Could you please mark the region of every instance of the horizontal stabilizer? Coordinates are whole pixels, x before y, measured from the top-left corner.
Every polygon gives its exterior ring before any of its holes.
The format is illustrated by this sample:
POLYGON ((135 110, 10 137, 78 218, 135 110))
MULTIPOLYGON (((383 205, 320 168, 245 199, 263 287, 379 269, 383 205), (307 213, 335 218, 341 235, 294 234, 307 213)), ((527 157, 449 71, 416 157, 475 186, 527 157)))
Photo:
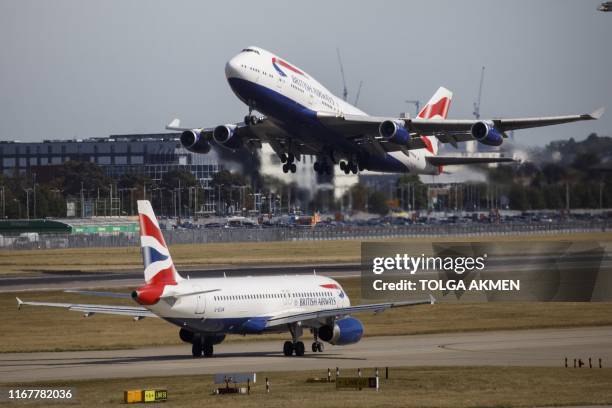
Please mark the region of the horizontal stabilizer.
POLYGON ((104 297, 115 298, 130 299, 131 297, 130 293, 107 292, 94 291, 84 290, 65 290, 64 293, 72 293, 84 295, 104 297))
POLYGON ((489 163, 493 163, 514 162, 515 160, 511 158, 505 157, 492 158, 484 157, 452 157, 433 156, 425 158, 432 165, 437 166, 460 165, 478 164, 489 163))

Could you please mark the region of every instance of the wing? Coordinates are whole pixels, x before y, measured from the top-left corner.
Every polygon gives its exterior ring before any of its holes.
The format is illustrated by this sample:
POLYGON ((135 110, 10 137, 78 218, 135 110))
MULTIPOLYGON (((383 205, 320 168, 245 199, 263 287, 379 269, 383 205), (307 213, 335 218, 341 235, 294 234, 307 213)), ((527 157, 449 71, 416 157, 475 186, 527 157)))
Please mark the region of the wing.
POLYGON ((16 297, 19 310, 23 305, 34 306, 56 307, 66 309, 70 311, 75 311, 83 313, 87 316, 99 313, 100 314, 108 314, 130 316, 139 319, 146 317, 159 317, 143 307, 135 307, 115 305, 76 304, 70 303, 36 302, 38 301, 24 301, 16 297))
MULTIPOLYGON (((257 123, 251 124, 247 124, 243 122, 234 123, 236 135, 243 141, 245 146, 251 150, 261 148, 262 143, 268 143, 278 155, 285 153, 304 154, 315 155, 321 150, 316 146, 312 146, 305 143, 297 138, 292 138, 288 132, 284 130, 280 124, 269 118, 262 116, 257 118, 257 123)), ((194 130, 200 132, 205 139, 209 141, 213 141, 213 134, 214 128, 190 128, 181 126, 179 119, 174 119, 171 123, 166 126, 166 130, 181 131, 181 132, 194 130)))
POLYGON ((266 327, 270 327, 288 324, 298 322, 302 322, 313 321, 326 318, 337 318, 356 313, 369 312, 379 313, 387 309, 401 307, 412 306, 424 304, 435 304, 435 298, 430 295, 429 299, 416 300, 410 301, 394 302, 360 305, 334 309, 330 309, 313 312, 308 312, 274 317, 270 318, 266 321, 266 327))
POLYGON ((454 145, 458 142, 476 140, 471 133, 472 126, 478 122, 485 122, 493 124, 497 130, 502 133, 514 130, 546 126, 588 120, 595 120, 601 117, 605 109, 601 108, 589 114, 543 117, 480 120, 472 119, 463 120, 447 119, 436 119, 383 117, 360 115, 337 115, 330 113, 318 112, 318 118, 326 127, 340 132, 360 145, 375 144, 385 151, 394 151, 406 149, 418 149, 427 147, 425 143, 421 138, 422 135, 434 135, 443 143, 450 143, 454 145), (379 134, 379 128, 382 122, 391 120, 397 123, 401 123, 410 134, 411 138, 406 145, 400 145, 386 141, 379 134))

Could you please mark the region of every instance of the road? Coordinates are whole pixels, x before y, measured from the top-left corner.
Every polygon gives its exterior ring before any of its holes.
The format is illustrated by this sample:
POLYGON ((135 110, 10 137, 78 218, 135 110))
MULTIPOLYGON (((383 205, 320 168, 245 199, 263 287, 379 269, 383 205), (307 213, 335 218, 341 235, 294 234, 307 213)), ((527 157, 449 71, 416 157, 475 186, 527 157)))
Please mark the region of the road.
POLYGON ((562 367, 566 356, 573 367, 573 358, 581 358, 586 361, 592 356, 596 365, 601 357, 605 368, 612 363, 612 327, 587 328, 551 329, 434 334, 430 335, 375 337, 364 338, 360 343, 348 346, 327 346, 323 353, 308 353, 302 357, 283 357, 281 350, 282 345, 280 341, 231 342, 216 346, 215 357, 207 359, 193 359, 190 355, 190 345, 107 351, 20 353, 0 354, 0 382, 34 382, 79 379, 211 374, 221 372, 316 370, 339 367, 344 370, 368 367, 485 365, 492 366, 539 366, 562 367))

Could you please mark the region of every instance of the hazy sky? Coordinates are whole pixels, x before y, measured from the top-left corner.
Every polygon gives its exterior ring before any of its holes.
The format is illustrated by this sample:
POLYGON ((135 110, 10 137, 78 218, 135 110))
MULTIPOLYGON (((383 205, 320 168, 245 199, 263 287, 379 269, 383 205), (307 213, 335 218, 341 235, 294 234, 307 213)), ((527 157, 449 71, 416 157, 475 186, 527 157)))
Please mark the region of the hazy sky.
POLYGON ((342 88, 335 47, 341 48, 352 102, 360 79, 364 82, 358 106, 370 114, 393 115, 415 109, 405 99, 427 100, 441 84, 455 92, 449 118, 470 118, 477 91, 481 65, 486 66, 481 112, 483 117, 537 116, 589 112, 602 105, 610 108, 600 121, 516 132, 517 140, 529 145, 543 144, 557 138, 584 138, 590 131, 612 136, 612 14, 595 11, 599 1, 584 0, 566 1, 423 1, 419 2, 365 1, 247 1, 243 2, 169 1, 0 0, 0 139, 28 141, 99 136, 122 133, 163 132, 165 123, 178 116, 186 126, 211 126, 241 120, 247 109, 232 93, 224 78, 224 63, 247 45, 257 45, 280 55, 299 66, 339 96, 342 88))

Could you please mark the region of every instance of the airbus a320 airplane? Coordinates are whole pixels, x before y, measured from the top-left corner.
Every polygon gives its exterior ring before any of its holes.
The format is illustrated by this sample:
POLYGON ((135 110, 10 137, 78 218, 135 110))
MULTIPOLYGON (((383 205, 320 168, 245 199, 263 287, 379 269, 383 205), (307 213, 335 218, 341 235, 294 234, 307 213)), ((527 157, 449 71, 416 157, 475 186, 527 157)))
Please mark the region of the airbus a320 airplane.
POLYGON ((456 147, 459 142, 475 140, 485 145, 500 146, 508 131, 599 118, 605 109, 601 108, 590 114, 510 119, 464 120, 446 119, 452 96, 450 91, 441 86, 415 118, 379 117, 371 116, 337 97, 304 71, 276 55, 257 47, 247 47, 226 63, 225 72, 229 85, 238 98, 249 106, 249 113, 242 122, 222 125, 212 128, 183 128, 176 118, 165 128, 182 132, 179 140, 185 148, 195 153, 208 153, 213 142, 225 148, 235 150, 244 147, 255 149, 268 142, 283 163, 283 172, 296 172, 295 161, 306 155, 315 155, 314 171, 322 173, 330 173, 337 162, 346 174, 364 169, 385 172, 405 172, 438 175, 446 165, 456 165, 512 161, 511 158, 453 157, 438 157, 438 142, 451 144, 456 147), (253 115, 254 109, 266 116, 253 115))
POLYGON ((360 341, 364 330, 362 323, 349 315, 362 312, 380 312, 390 308, 434 303, 434 298, 419 300, 351 306, 349 298, 339 283, 330 278, 316 275, 240 277, 185 279, 177 272, 149 201, 138 201, 139 220, 145 284, 130 294, 88 291, 69 291, 88 295, 114 297, 131 298, 142 306, 127 306, 23 301, 17 297, 18 308, 24 305, 58 307, 83 313, 87 316, 99 313, 131 316, 138 321, 146 317, 161 318, 180 327, 179 335, 182 340, 192 344, 193 357, 213 356, 213 346, 222 342, 227 334, 259 334, 271 332, 290 332, 292 340, 284 342, 283 353, 287 356, 302 356, 305 351, 304 343, 299 341, 304 329, 310 329, 315 337, 311 348, 313 352, 323 352, 323 344, 320 340, 336 345, 346 345, 360 341))

